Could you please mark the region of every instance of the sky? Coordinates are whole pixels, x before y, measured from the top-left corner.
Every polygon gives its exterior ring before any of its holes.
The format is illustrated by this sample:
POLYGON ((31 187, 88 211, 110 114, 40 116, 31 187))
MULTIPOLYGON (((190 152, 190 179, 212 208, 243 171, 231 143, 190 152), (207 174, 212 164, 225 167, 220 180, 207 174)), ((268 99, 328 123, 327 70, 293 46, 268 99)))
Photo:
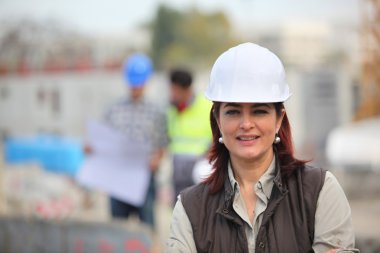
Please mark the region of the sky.
POLYGON ((161 2, 180 10, 192 7, 196 7, 206 12, 220 10, 225 12, 235 26, 240 28, 255 26, 277 25, 282 23, 286 20, 310 20, 328 22, 350 23, 355 24, 359 21, 360 13, 359 0, 243 0, 139 0, 19 0, 0 0, 0 20, 10 20, 24 18, 42 20, 54 20, 83 31, 91 33, 116 33, 128 31, 153 19, 157 7, 161 2))

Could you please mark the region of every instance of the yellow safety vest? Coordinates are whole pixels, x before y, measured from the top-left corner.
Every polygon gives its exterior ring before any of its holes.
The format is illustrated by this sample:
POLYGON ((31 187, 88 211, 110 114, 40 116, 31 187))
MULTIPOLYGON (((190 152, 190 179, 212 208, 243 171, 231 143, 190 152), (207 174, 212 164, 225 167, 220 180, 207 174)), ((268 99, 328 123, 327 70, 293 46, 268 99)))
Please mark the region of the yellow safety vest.
POLYGON ((210 146, 212 135, 209 117, 211 106, 211 102, 205 99, 202 95, 198 95, 190 106, 180 113, 179 113, 175 107, 171 107, 168 112, 168 130, 170 141, 170 149, 173 154, 179 154, 200 155, 206 152, 210 146))

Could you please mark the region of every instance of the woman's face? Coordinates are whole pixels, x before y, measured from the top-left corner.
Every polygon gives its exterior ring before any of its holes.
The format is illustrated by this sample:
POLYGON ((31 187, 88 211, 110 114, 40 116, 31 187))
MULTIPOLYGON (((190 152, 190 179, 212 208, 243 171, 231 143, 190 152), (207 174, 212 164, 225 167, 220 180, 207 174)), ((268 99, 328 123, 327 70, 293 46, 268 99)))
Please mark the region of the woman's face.
POLYGON ((276 133, 280 128, 284 112, 279 117, 276 112, 274 104, 270 103, 221 103, 218 121, 219 129, 220 129, 224 144, 229 151, 232 160, 241 159, 248 161, 255 161, 272 152, 272 146, 276 133))

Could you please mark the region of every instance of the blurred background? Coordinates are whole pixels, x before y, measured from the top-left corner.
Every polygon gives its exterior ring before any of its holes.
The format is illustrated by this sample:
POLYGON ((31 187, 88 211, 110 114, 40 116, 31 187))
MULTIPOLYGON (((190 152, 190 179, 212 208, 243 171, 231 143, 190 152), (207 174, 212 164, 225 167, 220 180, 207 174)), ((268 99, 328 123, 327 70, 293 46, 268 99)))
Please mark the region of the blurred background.
POLYGON ((127 221, 116 222, 110 218, 105 193, 80 186, 74 178, 85 156, 82 150, 88 120, 99 119, 110 101, 126 93, 121 68, 124 60, 133 52, 144 52, 153 59, 155 72, 147 91, 148 97, 163 106, 168 106, 169 91, 168 70, 177 66, 186 66, 194 71, 196 90, 201 93, 207 84, 211 67, 217 56, 231 46, 248 41, 263 45, 277 54, 285 64, 289 84, 293 94, 286 105, 292 125, 297 157, 310 160, 313 165, 329 169, 335 174, 345 191, 351 205, 358 246, 362 252, 380 252, 380 62, 380 0, 322 0, 299 1, 295 0, 273 1, 240 0, 236 1, 218 0, 202 1, 190 0, 180 1, 64 0, 0 0, 0 227, 1 252, 24 252, 28 248, 40 252, 136 252, 161 252, 168 234, 172 207, 171 171, 169 157, 162 162, 158 177, 156 211, 157 227, 153 232, 132 218, 127 221), (31 163, 27 156, 39 157, 31 163))

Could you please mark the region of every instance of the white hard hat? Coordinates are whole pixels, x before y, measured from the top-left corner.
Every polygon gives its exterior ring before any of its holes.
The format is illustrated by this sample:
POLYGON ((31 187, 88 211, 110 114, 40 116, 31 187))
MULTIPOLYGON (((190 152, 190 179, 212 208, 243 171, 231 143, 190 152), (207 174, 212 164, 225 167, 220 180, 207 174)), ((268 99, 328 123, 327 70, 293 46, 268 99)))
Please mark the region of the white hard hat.
POLYGON ((211 101, 228 102, 255 103, 262 103, 283 102, 291 96, 288 85, 286 81, 285 71, 282 63, 276 55, 267 49, 252 43, 243 43, 224 52, 216 61, 211 71, 210 82, 204 95, 211 101))

